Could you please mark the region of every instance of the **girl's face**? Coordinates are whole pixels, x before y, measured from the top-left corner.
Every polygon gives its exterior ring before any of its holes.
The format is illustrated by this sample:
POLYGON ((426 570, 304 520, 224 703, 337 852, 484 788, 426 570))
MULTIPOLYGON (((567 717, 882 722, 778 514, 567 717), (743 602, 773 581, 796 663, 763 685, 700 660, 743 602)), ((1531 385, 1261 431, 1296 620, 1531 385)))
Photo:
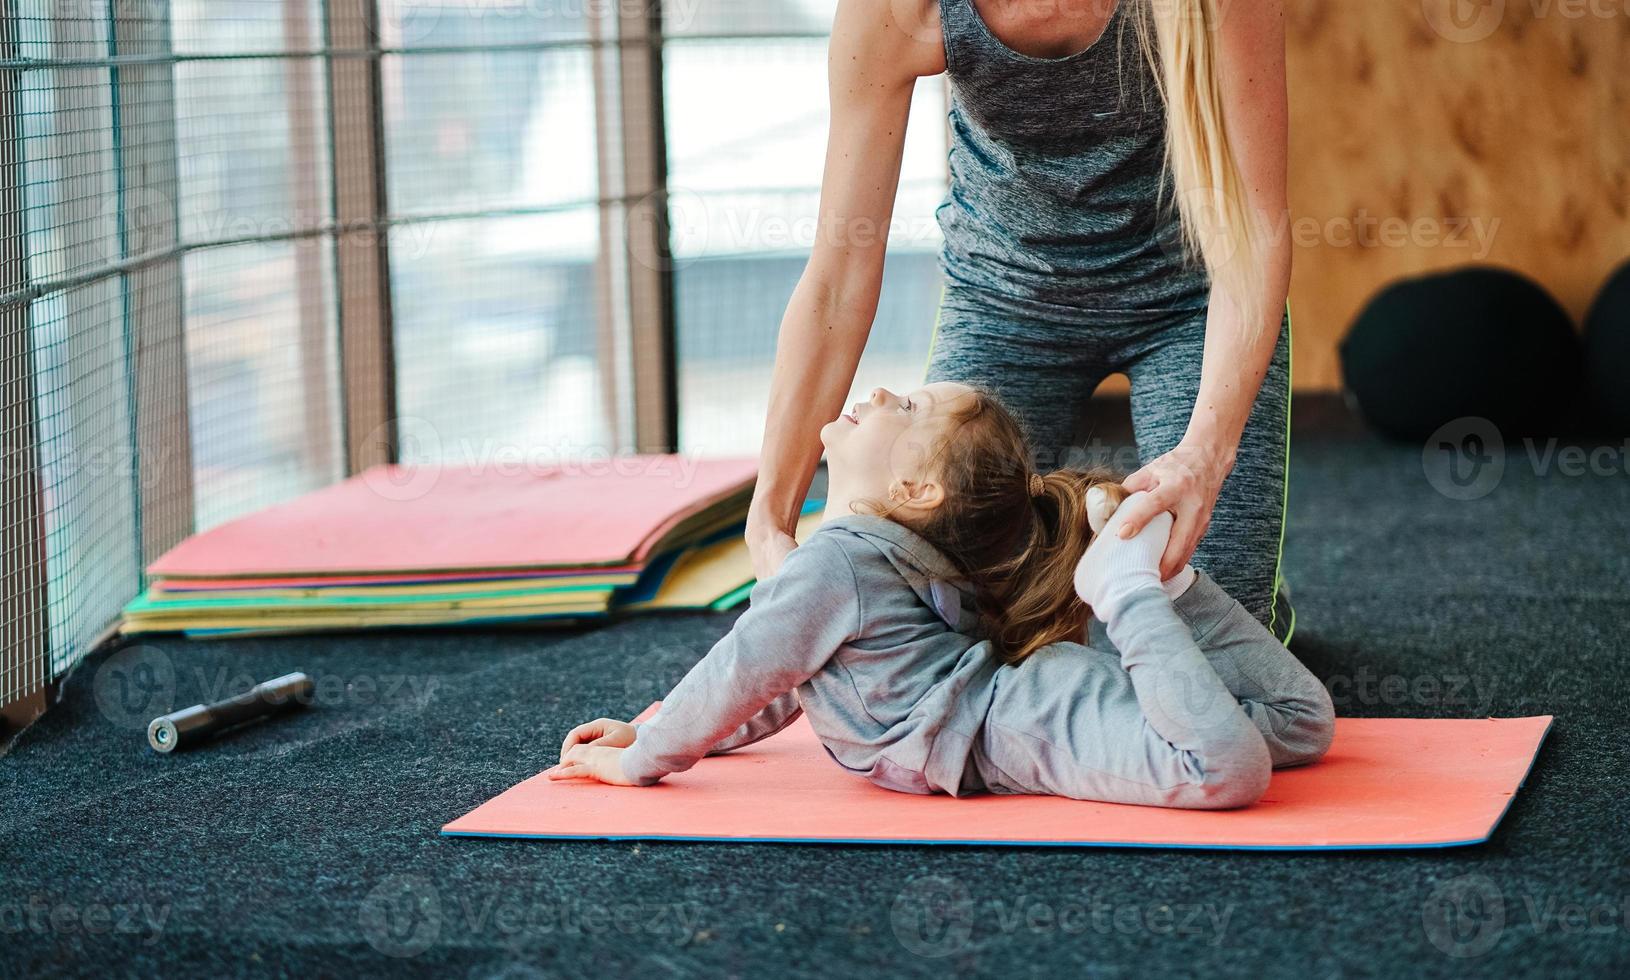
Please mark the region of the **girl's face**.
POLYGON ((930 464, 960 399, 973 395, 970 387, 953 382, 937 382, 902 395, 881 387, 872 390, 871 397, 821 428, 820 435, 827 452, 829 483, 829 506, 848 503, 834 499, 840 494, 849 499, 865 497, 889 501, 890 487, 897 487, 895 501, 928 507, 937 506, 939 491, 934 485, 930 464))

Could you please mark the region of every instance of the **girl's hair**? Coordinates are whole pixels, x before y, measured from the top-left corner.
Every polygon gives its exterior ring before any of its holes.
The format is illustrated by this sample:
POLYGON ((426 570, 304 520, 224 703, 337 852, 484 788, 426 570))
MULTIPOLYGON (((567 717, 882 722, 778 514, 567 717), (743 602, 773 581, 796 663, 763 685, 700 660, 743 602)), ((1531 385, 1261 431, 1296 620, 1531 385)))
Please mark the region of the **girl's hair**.
MULTIPOLYGON (((894 517, 940 550, 959 568, 974 590, 983 633, 1004 661, 1015 664, 1039 648, 1061 639, 1082 642, 1091 611, 1074 590, 1074 569, 1092 538, 1085 497, 1092 486, 1103 486, 1117 505, 1127 493, 1107 470, 1062 468, 1042 475, 1042 495, 1031 497, 1032 453, 1019 423, 992 391, 971 385, 973 392, 947 413, 949 425, 920 477, 937 481, 944 490, 944 501, 926 517, 908 522, 894 517)), ((900 505, 873 510, 881 517, 900 505)), ((865 501, 867 507, 878 508, 878 502, 865 501)))
POLYGON ((1259 256, 1266 235, 1250 209, 1246 187, 1225 122, 1217 59, 1221 0, 1121 0, 1136 4, 1135 29, 1141 52, 1150 65, 1165 105, 1166 129, 1165 167, 1172 176, 1183 244, 1189 256, 1199 254, 1213 282, 1220 285, 1239 310, 1248 339, 1254 340, 1264 327, 1261 294, 1264 278, 1259 256))

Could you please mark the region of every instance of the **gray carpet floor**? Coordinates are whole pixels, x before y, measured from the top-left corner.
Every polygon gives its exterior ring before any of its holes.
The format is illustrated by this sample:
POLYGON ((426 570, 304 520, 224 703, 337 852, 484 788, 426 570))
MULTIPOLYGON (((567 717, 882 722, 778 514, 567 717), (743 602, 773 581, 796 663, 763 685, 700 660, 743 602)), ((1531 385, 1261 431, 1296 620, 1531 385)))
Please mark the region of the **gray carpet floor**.
POLYGON ((1452 850, 1329 854, 1129 850, 444 840, 439 826, 551 763, 570 724, 648 704, 724 634, 738 613, 680 615, 563 632, 422 632, 204 643, 161 638, 91 657, 67 681, 63 699, 0 763, 0 974, 580 976, 1279 976, 1630 975, 1630 752, 1626 746, 1626 627, 1630 620, 1630 484, 1623 445, 1592 473, 1512 444, 1499 482, 1476 500, 1427 473, 1420 448, 1298 424, 1286 556, 1298 619, 1292 649, 1329 683, 1343 715, 1449 717, 1556 715, 1555 726, 1527 783, 1489 844, 1452 850), (232 735, 202 750, 160 757, 142 739, 152 690, 182 706, 294 669, 319 679, 315 709, 232 735))

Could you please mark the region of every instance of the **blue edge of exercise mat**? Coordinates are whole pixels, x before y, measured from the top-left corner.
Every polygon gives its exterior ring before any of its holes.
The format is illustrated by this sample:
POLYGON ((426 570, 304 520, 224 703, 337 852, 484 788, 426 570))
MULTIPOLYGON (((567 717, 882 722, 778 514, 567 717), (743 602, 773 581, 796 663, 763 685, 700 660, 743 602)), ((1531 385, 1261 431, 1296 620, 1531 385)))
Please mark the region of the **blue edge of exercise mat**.
POLYGON ((1530 775, 1554 723, 1554 718, 1542 733, 1522 777, 1499 814, 1481 837, 1456 841, 1410 844, 1306 845, 1249 845, 1073 841, 944 840, 926 839, 812 838, 760 837, 557 834, 509 834, 439 831, 442 837, 551 840, 658 841, 725 843, 767 843, 906 846, 1090 847, 1272 852, 1415 850, 1435 850, 1486 843, 1503 820, 1530 775))

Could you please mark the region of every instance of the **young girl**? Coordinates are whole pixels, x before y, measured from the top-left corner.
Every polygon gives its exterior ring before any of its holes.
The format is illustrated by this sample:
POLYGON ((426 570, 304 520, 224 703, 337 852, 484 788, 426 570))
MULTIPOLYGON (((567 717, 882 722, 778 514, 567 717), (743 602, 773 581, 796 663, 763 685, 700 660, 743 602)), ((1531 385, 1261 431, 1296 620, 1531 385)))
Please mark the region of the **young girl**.
POLYGON ((758 582, 734 627, 674 688, 655 715, 637 726, 604 718, 572 729, 551 779, 586 777, 620 785, 649 785, 710 755, 746 746, 782 729, 804 711, 829 754, 841 766, 889 789, 915 793, 1038 793, 1092 800, 1191 808, 1238 808, 1260 799, 1273 767, 1310 762, 1325 753, 1333 731, 1333 706, 1323 686, 1248 611, 1192 566, 1163 584, 1157 573, 1173 520, 1165 513, 1134 535, 1121 536, 1124 491, 1104 474, 1065 470, 1036 474, 1020 426, 991 392, 940 381, 901 398, 883 389, 821 430, 830 476, 825 520, 772 577, 758 582))

